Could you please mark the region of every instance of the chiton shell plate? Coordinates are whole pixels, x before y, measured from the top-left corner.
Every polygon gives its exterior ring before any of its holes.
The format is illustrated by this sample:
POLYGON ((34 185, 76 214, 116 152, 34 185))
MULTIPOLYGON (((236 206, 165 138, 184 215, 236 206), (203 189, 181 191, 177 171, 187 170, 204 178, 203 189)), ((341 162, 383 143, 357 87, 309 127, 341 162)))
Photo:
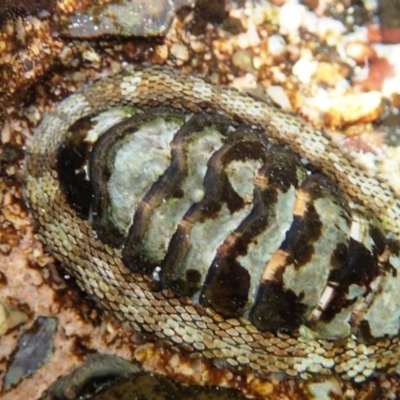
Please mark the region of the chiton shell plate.
POLYGON ((317 337, 336 339, 355 333, 368 339, 396 333, 398 329, 397 315, 376 318, 379 302, 370 303, 370 294, 377 291, 376 283, 389 267, 384 263, 385 239, 376 222, 365 210, 347 201, 344 195, 331 180, 307 167, 308 163, 283 146, 270 145, 264 132, 245 125, 234 125, 222 115, 202 113, 192 115, 169 109, 152 108, 147 110, 123 108, 116 108, 77 120, 70 128, 67 136, 58 153, 57 166, 61 184, 71 206, 85 219, 91 221, 95 233, 103 243, 120 249, 125 266, 132 271, 153 276, 155 290, 169 289, 178 296, 190 296, 204 307, 211 307, 226 318, 247 316, 260 331, 293 332, 305 326, 317 337))

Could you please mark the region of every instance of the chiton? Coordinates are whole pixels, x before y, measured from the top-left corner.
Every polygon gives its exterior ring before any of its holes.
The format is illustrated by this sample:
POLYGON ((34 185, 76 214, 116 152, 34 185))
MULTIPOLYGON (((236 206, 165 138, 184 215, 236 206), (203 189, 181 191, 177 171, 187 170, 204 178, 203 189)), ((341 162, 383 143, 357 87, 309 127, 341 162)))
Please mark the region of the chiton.
POLYGON ((38 129, 27 163, 27 198, 43 239, 50 249, 103 309, 162 340, 187 352, 194 358, 223 359, 232 367, 248 368, 263 376, 273 371, 306 378, 313 374, 337 374, 360 382, 382 368, 394 372, 398 363, 400 262, 398 240, 398 200, 386 186, 365 175, 320 132, 300 122, 297 118, 235 91, 217 88, 197 78, 180 75, 167 68, 136 68, 92 84, 63 102, 54 113, 47 116, 38 129))

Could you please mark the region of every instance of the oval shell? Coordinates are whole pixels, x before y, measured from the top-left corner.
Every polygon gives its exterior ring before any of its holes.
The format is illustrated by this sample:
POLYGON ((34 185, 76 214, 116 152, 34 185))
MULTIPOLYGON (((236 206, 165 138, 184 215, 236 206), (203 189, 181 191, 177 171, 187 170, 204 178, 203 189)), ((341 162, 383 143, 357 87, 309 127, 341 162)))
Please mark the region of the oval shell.
POLYGON ((27 198, 43 239, 53 253, 76 278, 79 284, 104 309, 119 319, 129 321, 133 329, 143 329, 170 347, 172 343, 191 356, 224 361, 233 368, 244 368, 261 376, 275 374, 306 379, 328 373, 362 382, 378 369, 395 370, 399 357, 398 350, 400 285, 398 236, 400 224, 399 202, 388 187, 364 174, 320 132, 304 124, 298 119, 235 91, 215 87, 198 78, 180 75, 167 68, 137 68, 96 82, 62 102, 54 113, 47 116, 38 129, 27 163, 27 198), (382 345, 387 351, 384 356, 377 350, 382 345))

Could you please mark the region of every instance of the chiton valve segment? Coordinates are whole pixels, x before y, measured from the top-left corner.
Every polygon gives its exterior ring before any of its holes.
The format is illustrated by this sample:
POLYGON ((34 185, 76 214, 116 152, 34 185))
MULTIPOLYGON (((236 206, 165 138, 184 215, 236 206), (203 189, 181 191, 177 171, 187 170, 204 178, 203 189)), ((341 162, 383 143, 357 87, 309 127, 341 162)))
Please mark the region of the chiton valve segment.
POLYGON ((57 169, 62 188, 70 205, 81 217, 90 221, 97 237, 105 244, 120 249, 124 264, 133 272, 152 276, 154 291, 168 289, 178 296, 188 296, 203 306, 212 308, 225 318, 246 316, 261 331, 294 333, 301 331, 318 338, 331 339, 345 338, 353 334, 366 340, 398 334, 400 312, 394 305, 387 307, 385 294, 399 284, 399 262, 397 245, 387 242, 377 221, 362 206, 349 202, 345 194, 328 178, 306 164, 288 148, 267 142, 268 132, 232 121, 222 115, 202 112, 192 114, 166 108, 136 108, 122 107, 84 117, 71 126, 58 152, 57 169))

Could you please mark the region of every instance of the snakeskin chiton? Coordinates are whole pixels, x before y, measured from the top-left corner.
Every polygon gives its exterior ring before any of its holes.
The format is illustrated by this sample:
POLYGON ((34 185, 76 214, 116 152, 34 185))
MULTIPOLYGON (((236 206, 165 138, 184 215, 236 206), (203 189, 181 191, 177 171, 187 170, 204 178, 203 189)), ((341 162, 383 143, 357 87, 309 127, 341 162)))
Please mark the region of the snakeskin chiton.
MULTIPOLYGON (((216 88, 197 78, 182 77, 168 69, 149 69, 127 72, 91 86, 67 100, 41 126, 27 162, 28 179, 27 186, 28 200, 41 229, 41 235, 54 253, 76 277, 81 286, 118 317, 134 321, 134 328, 144 326, 161 338, 172 337, 175 343, 185 342, 187 348, 211 358, 227 358, 230 365, 248 364, 256 371, 269 371, 263 367, 282 361, 283 370, 291 376, 334 372, 360 382, 378 370, 396 371, 398 360, 400 261, 396 230, 389 234, 390 219, 379 216, 374 207, 368 207, 368 195, 356 191, 365 178, 353 175, 353 164, 327 141, 322 133, 300 124, 297 119, 236 92, 216 88), (331 150, 324 161, 315 156, 318 143, 331 150), (201 95, 211 92, 226 105, 202 101, 201 95), (234 111, 244 105, 261 117, 252 121, 250 111, 234 111), (200 321, 208 309, 212 317, 207 325, 200 321), (183 318, 174 314, 179 310, 192 310, 183 318), (138 290, 135 281, 138 277, 146 277, 138 290), (295 127, 300 134, 285 134, 295 127), (226 325, 226 336, 217 333, 226 325), (339 171, 336 179, 331 164, 339 171), (199 99, 193 94, 200 86, 199 99), (276 352, 275 343, 284 343, 276 352), (225 349, 220 352, 217 341, 225 349)), ((368 191, 380 193, 379 184, 368 191)))

